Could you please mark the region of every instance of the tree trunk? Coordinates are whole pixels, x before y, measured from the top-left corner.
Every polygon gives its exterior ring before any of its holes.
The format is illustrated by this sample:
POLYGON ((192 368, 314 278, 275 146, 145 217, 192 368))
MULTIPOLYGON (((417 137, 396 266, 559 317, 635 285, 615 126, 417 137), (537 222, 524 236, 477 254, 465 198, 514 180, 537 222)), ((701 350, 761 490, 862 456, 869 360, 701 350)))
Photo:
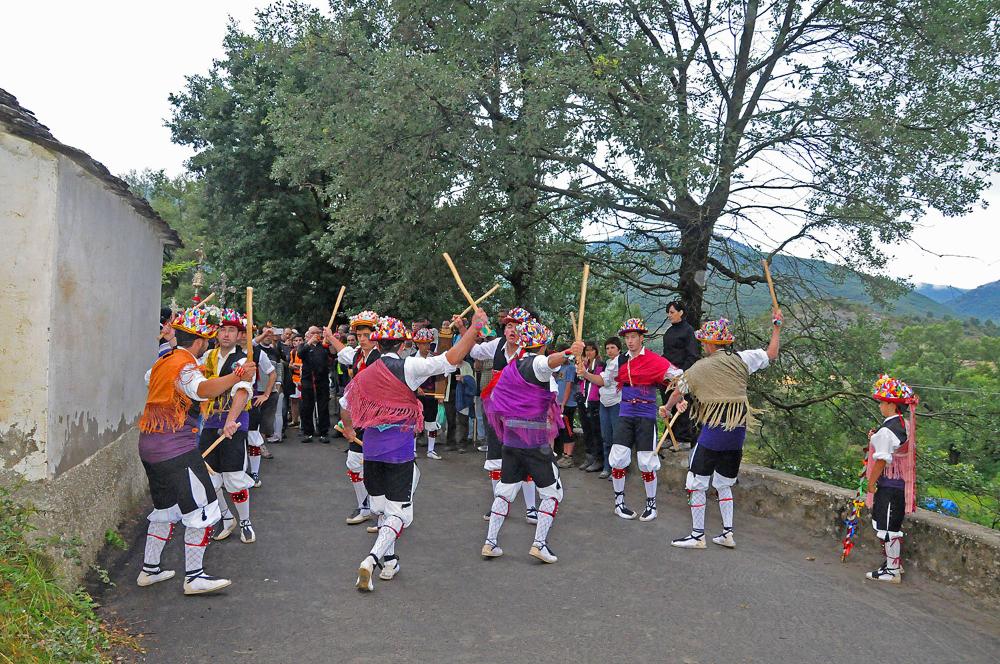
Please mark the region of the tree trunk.
POLYGON ((697 328, 702 321, 703 311, 703 303, 711 238, 715 220, 706 218, 703 209, 699 206, 687 211, 684 215, 688 220, 680 226, 680 240, 681 260, 678 279, 678 295, 685 305, 687 321, 697 328))

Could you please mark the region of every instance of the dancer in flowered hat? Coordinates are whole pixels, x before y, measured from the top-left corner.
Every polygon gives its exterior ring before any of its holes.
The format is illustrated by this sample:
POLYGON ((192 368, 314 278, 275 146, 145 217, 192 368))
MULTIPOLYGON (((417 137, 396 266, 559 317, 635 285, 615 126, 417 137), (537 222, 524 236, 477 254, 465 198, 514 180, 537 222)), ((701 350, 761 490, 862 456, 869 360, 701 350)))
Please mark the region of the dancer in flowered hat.
POLYGON ((533 478, 540 500, 535 535, 528 554, 546 563, 555 563, 558 559, 549 546, 547 537, 563 494, 558 469, 553 461, 552 443, 562 422, 557 396, 551 387, 553 373, 573 357, 582 355, 584 343, 578 340, 565 352, 544 356, 544 348, 552 339, 552 332, 536 321, 528 320, 516 326, 521 353, 517 359, 507 365, 483 397, 485 415, 502 444, 500 478, 496 485, 487 536, 481 554, 489 559, 504 554, 499 545, 499 533, 511 505, 528 477, 533 478))
POLYGON ((246 364, 220 377, 208 378, 199 370, 197 357, 208 350, 209 339, 216 336, 222 313, 215 306, 183 311, 170 322, 177 345, 160 356, 146 376, 148 392, 145 406, 139 422, 139 454, 148 479, 154 509, 150 514, 142 570, 137 579, 138 586, 148 586, 172 578, 175 572, 160 568, 161 554, 178 520, 184 524, 185 573, 184 594, 200 594, 219 590, 230 585, 230 580, 209 576, 203 570, 203 560, 213 527, 220 519, 221 515, 212 480, 198 450, 199 405, 227 393, 257 371, 253 363, 246 364))
MULTIPOLYGON (((504 332, 502 337, 474 346, 471 355, 474 360, 492 361, 493 383, 498 380, 503 369, 511 362, 518 358, 521 351, 520 338, 516 328, 519 324, 536 319, 529 311, 520 307, 513 307, 499 320, 504 332)), ((484 427, 486 431, 487 454, 484 468, 489 475, 494 493, 497 483, 500 479, 501 459, 501 443, 489 422, 484 417, 484 427)), ((535 485, 531 477, 527 477, 522 486, 526 509, 526 521, 531 524, 537 524, 537 515, 535 485)), ((487 385, 482 391, 483 395, 491 389, 491 385, 487 385)), ((490 512, 486 512, 483 517, 487 522, 490 518, 490 512)))
POLYGON ((728 319, 705 322, 695 335, 702 345, 703 357, 686 370, 661 412, 664 416, 675 403, 682 412, 688 407, 682 396, 689 393, 694 397, 693 418, 702 428, 697 442, 690 455, 686 484, 692 517, 692 529, 690 534, 672 541, 672 546, 705 549, 704 518, 708 487, 711 483, 717 491, 723 527, 722 533, 713 539, 714 544, 735 549, 733 530, 734 509, 732 487, 737 481, 747 427, 755 423, 753 410, 749 403, 747 389, 749 375, 766 367, 778 357, 782 316, 780 309, 775 308, 772 317, 772 334, 768 348, 733 352, 731 346, 735 340, 728 319))
MULTIPOLYGON (((339 363, 346 366, 352 379, 377 360, 381 354, 372 335, 379 322, 379 314, 370 310, 364 310, 350 317, 350 329, 359 342, 357 347, 348 346, 336 336, 330 328, 323 328, 324 339, 336 355, 339 363)), ((361 443, 363 432, 359 432, 358 440, 349 442, 346 464, 348 477, 356 494, 357 506, 346 519, 346 523, 352 525, 360 524, 372 518, 369 496, 364 483, 364 455, 361 443)))
POLYGON ((415 464, 414 439, 423 427, 423 410, 415 391, 431 376, 452 373, 472 348, 478 332, 486 324, 486 314, 478 308, 473 318, 473 334, 467 334, 447 352, 436 356, 399 358, 400 345, 411 338, 408 328, 396 318, 382 317, 372 335, 382 352, 379 359, 351 380, 341 400, 344 435, 350 440, 355 437, 355 428, 364 431, 364 479, 373 512, 378 515, 378 536, 368 555, 359 566, 356 586, 359 591, 371 591, 374 587, 372 576, 376 566, 382 568, 379 577, 384 580, 392 579, 400 569, 394 543, 413 519, 413 491, 420 476, 415 464))
POLYGON ((884 546, 885 561, 879 568, 866 574, 867 579, 896 583, 901 583, 902 566, 901 561, 902 524, 904 516, 916 510, 915 445, 915 410, 918 399, 911 388, 901 380, 883 374, 874 384, 872 395, 877 402, 884 421, 881 426, 870 435, 867 468, 868 488, 865 502, 872 514, 872 525, 884 546), (902 405, 909 405, 909 421, 903 420, 902 405))
POLYGON ((624 341, 628 352, 619 356, 617 363, 610 363, 601 374, 591 374, 579 363, 577 372, 586 380, 601 386, 617 382, 622 394, 619 421, 615 429, 614 440, 609 456, 615 501, 614 513, 622 519, 636 519, 636 513, 628 507, 625 501, 625 472, 631 462, 631 448, 635 445, 637 462, 644 484, 647 505, 639 519, 643 521, 653 521, 657 515, 656 497, 657 485, 656 471, 660 468, 660 459, 655 451, 656 445, 657 391, 682 373, 666 359, 643 346, 648 329, 641 318, 630 318, 623 323, 618 334, 624 341))
MULTIPOLYGON (((440 425, 437 418, 439 406, 438 398, 434 396, 436 379, 431 376, 418 388, 417 393, 423 409, 424 427, 427 437, 427 458, 437 460, 442 458, 435 450, 440 425)), ((425 359, 431 357, 431 347, 434 342, 434 331, 429 328, 420 328, 412 337, 417 350, 417 356, 425 359)))

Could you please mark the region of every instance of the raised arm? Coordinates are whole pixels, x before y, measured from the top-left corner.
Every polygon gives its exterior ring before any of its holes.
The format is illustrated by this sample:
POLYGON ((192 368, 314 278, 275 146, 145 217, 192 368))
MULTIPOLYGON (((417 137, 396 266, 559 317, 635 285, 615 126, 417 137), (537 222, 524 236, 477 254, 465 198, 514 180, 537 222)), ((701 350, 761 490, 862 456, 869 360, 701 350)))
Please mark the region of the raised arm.
POLYGON ((780 334, 783 318, 780 308, 773 309, 773 325, 771 339, 766 352, 770 362, 774 362, 778 358, 780 347, 780 334))

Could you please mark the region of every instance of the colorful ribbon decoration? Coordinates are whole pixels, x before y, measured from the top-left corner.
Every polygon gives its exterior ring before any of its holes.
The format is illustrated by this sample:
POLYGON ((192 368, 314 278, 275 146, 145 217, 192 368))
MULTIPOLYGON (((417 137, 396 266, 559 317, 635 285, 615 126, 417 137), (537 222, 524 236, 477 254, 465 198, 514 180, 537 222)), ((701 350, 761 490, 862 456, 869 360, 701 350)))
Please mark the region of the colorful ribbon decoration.
POLYGON ((841 562, 845 562, 852 550, 854 546, 853 538, 855 537, 861 509, 865 506, 865 497, 867 490, 867 466, 868 460, 866 447, 866 452, 862 464, 862 470, 859 476, 856 496, 852 499, 850 513, 848 517, 844 522, 847 527, 847 531, 842 543, 843 547, 841 558, 841 562))

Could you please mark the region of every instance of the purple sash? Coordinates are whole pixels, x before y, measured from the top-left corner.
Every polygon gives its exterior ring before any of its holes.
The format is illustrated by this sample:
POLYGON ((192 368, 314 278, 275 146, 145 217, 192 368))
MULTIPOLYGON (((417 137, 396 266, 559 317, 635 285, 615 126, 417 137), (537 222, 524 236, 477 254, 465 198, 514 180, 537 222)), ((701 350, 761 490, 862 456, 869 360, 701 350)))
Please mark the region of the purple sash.
POLYGON ((561 412, 557 404, 557 397, 548 388, 528 383, 521 374, 516 362, 507 365, 489 396, 483 398, 484 411, 499 440, 505 445, 520 448, 536 448, 550 445, 562 424, 561 412))
POLYGON ((386 427, 369 427, 364 429, 363 438, 363 452, 365 460, 392 463, 404 463, 415 459, 414 444, 415 436, 413 428, 407 425, 393 425, 386 427))

